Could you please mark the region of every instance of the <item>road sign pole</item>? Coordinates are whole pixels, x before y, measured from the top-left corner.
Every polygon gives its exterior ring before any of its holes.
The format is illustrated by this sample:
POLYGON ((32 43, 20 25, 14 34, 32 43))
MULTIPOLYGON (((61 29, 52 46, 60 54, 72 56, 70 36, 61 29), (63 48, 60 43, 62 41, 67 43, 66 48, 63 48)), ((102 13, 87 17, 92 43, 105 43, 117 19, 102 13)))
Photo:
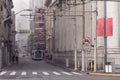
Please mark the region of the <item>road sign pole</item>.
POLYGON ((88 50, 89 50, 91 46, 90 47, 91 41, 90 37, 86 36, 83 40, 83 46, 84 52, 82 52, 82 71, 86 71, 85 70, 87 71, 88 63, 88 50))
POLYGON ((83 64, 85 63, 84 59, 85 61, 84 57, 85 59, 84 51, 82 51, 82 71, 85 71, 85 68, 84 70, 85 65, 83 64))
POLYGON ((87 48, 85 51, 86 55, 86 70, 87 72, 87 68, 88 64, 87 65, 88 61, 88 59, 87 61, 88 57, 87 50, 88 52, 87 48))

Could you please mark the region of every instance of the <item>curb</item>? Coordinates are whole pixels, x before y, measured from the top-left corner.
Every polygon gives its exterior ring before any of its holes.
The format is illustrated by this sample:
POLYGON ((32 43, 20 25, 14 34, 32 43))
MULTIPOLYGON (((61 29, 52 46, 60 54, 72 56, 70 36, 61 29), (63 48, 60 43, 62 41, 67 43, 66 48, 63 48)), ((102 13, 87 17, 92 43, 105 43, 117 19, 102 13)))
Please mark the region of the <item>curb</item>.
POLYGON ((73 69, 65 67, 66 66, 62 66, 58 64, 55 64, 49 61, 46 62, 50 64, 51 64, 60 68, 67 69, 65 70, 72 71, 73 69))
POLYGON ((92 76, 107 76, 116 77, 120 77, 120 74, 115 73, 117 74, 108 73, 104 73, 94 72, 89 72, 88 74, 92 76))

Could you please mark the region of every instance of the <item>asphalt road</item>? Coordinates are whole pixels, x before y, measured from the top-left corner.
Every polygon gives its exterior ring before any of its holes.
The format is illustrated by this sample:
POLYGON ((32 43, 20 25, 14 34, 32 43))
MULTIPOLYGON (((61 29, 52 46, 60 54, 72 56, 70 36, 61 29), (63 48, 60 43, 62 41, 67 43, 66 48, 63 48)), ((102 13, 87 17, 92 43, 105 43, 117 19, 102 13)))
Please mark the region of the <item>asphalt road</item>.
POLYGON ((43 61, 35 61, 33 60, 29 57, 22 57, 24 58, 20 58, 19 64, 14 64, 6 68, 5 67, 1 73, 0 71, 0 80, 120 80, 120 77, 111 77, 95 76, 91 76, 85 73, 81 72, 77 72, 61 68, 62 67, 55 66, 51 64, 47 63, 46 62, 42 60, 43 61))

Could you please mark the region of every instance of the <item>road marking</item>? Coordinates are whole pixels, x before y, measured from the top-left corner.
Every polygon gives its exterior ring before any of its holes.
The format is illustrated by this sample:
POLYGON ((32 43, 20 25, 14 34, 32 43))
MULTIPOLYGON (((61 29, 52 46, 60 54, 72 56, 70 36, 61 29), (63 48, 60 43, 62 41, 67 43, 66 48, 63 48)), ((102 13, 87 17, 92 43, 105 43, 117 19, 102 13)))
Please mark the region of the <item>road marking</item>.
MULTIPOLYGON (((64 72, 66 71, 59 72, 53 71, 52 73, 55 75, 63 75, 61 74, 70 75, 84 75, 78 72, 64 72)), ((12 71, 9 75, 12 75, 10 76, 15 75, 16 75, 17 72, 16 71, 12 71)), ((0 76, 4 75, 8 72, 6 71, 2 71, 0 74, 0 76)), ((22 77, 23 76, 27 75, 27 72, 23 71, 25 72, 21 72, 22 77)), ((45 72, 41 72, 45 75, 50 75, 50 73, 43 71, 45 72)), ((34 71, 32 73, 33 75, 37 75, 38 73, 34 71)))
POLYGON ((27 73, 26 72, 22 72, 21 75, 26 75, 27 73))
POLYGON ((3 75, 8 72, 6 71, 2 71, 0 74, 1 77, 3 75))
POLYGON ((11 75, 15 75, 17 73, 14 71, 9 74, 11 75))
POLYGON ((32 72, 33 75, 37 75, 37 72, 32 72))
POLYGON ((42 73, 45 75, 49 75, 49 73, 45 72, 42 73))
POLYGON ((53 74, 57 75, 61 75, 61 74, 57 72, 53 72, 53 74))
POLYGON ((74 74, 79 75, 83 75, 81 73, 75 72, 71 72, 74 74))
POLYGON ((73 75, 67 72, 61 72, 64 74, 69 75, 73 75))

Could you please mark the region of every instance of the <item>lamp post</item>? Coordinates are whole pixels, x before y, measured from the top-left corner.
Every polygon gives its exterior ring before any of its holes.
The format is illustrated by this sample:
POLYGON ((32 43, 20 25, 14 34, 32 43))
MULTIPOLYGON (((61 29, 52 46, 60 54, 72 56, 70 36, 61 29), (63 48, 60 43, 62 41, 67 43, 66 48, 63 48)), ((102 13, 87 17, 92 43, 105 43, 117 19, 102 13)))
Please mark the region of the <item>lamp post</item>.
MULTIPOLYGON (((32 11, 32 9, 23 9, 18 12, 13 15, 16 15, 24 11, 32 11)), ((6 18, 1 22, 3 23, 8 20, 11 19, 12 16, 10 16, 6 18)))
POLYGON ((14 14, 16 15, 24 11, 34 11, 31 9, 24 9, 20 11, 14 14))
POLYGON ((106 29, 106 18, 107 14, 106 16, 107 12, 107 5, 106 0, 104 0, 104 72, 105 70, 105 66, 107 62, 107 42, 106 29))
POLYGON ((75 10, 74 15, 75 13, 74 20, 74 25, 75 29, 74 27, 75 34, 74 32, 75 36, 74 41, 75 39, 74 45, 75 43, 74 48, 74 70, 77 70, 77 31, 76 18, 76 0, 75 0, 74 4, 75 2, 75 7, 74 5, 75 9, 74 7, 75 10))

